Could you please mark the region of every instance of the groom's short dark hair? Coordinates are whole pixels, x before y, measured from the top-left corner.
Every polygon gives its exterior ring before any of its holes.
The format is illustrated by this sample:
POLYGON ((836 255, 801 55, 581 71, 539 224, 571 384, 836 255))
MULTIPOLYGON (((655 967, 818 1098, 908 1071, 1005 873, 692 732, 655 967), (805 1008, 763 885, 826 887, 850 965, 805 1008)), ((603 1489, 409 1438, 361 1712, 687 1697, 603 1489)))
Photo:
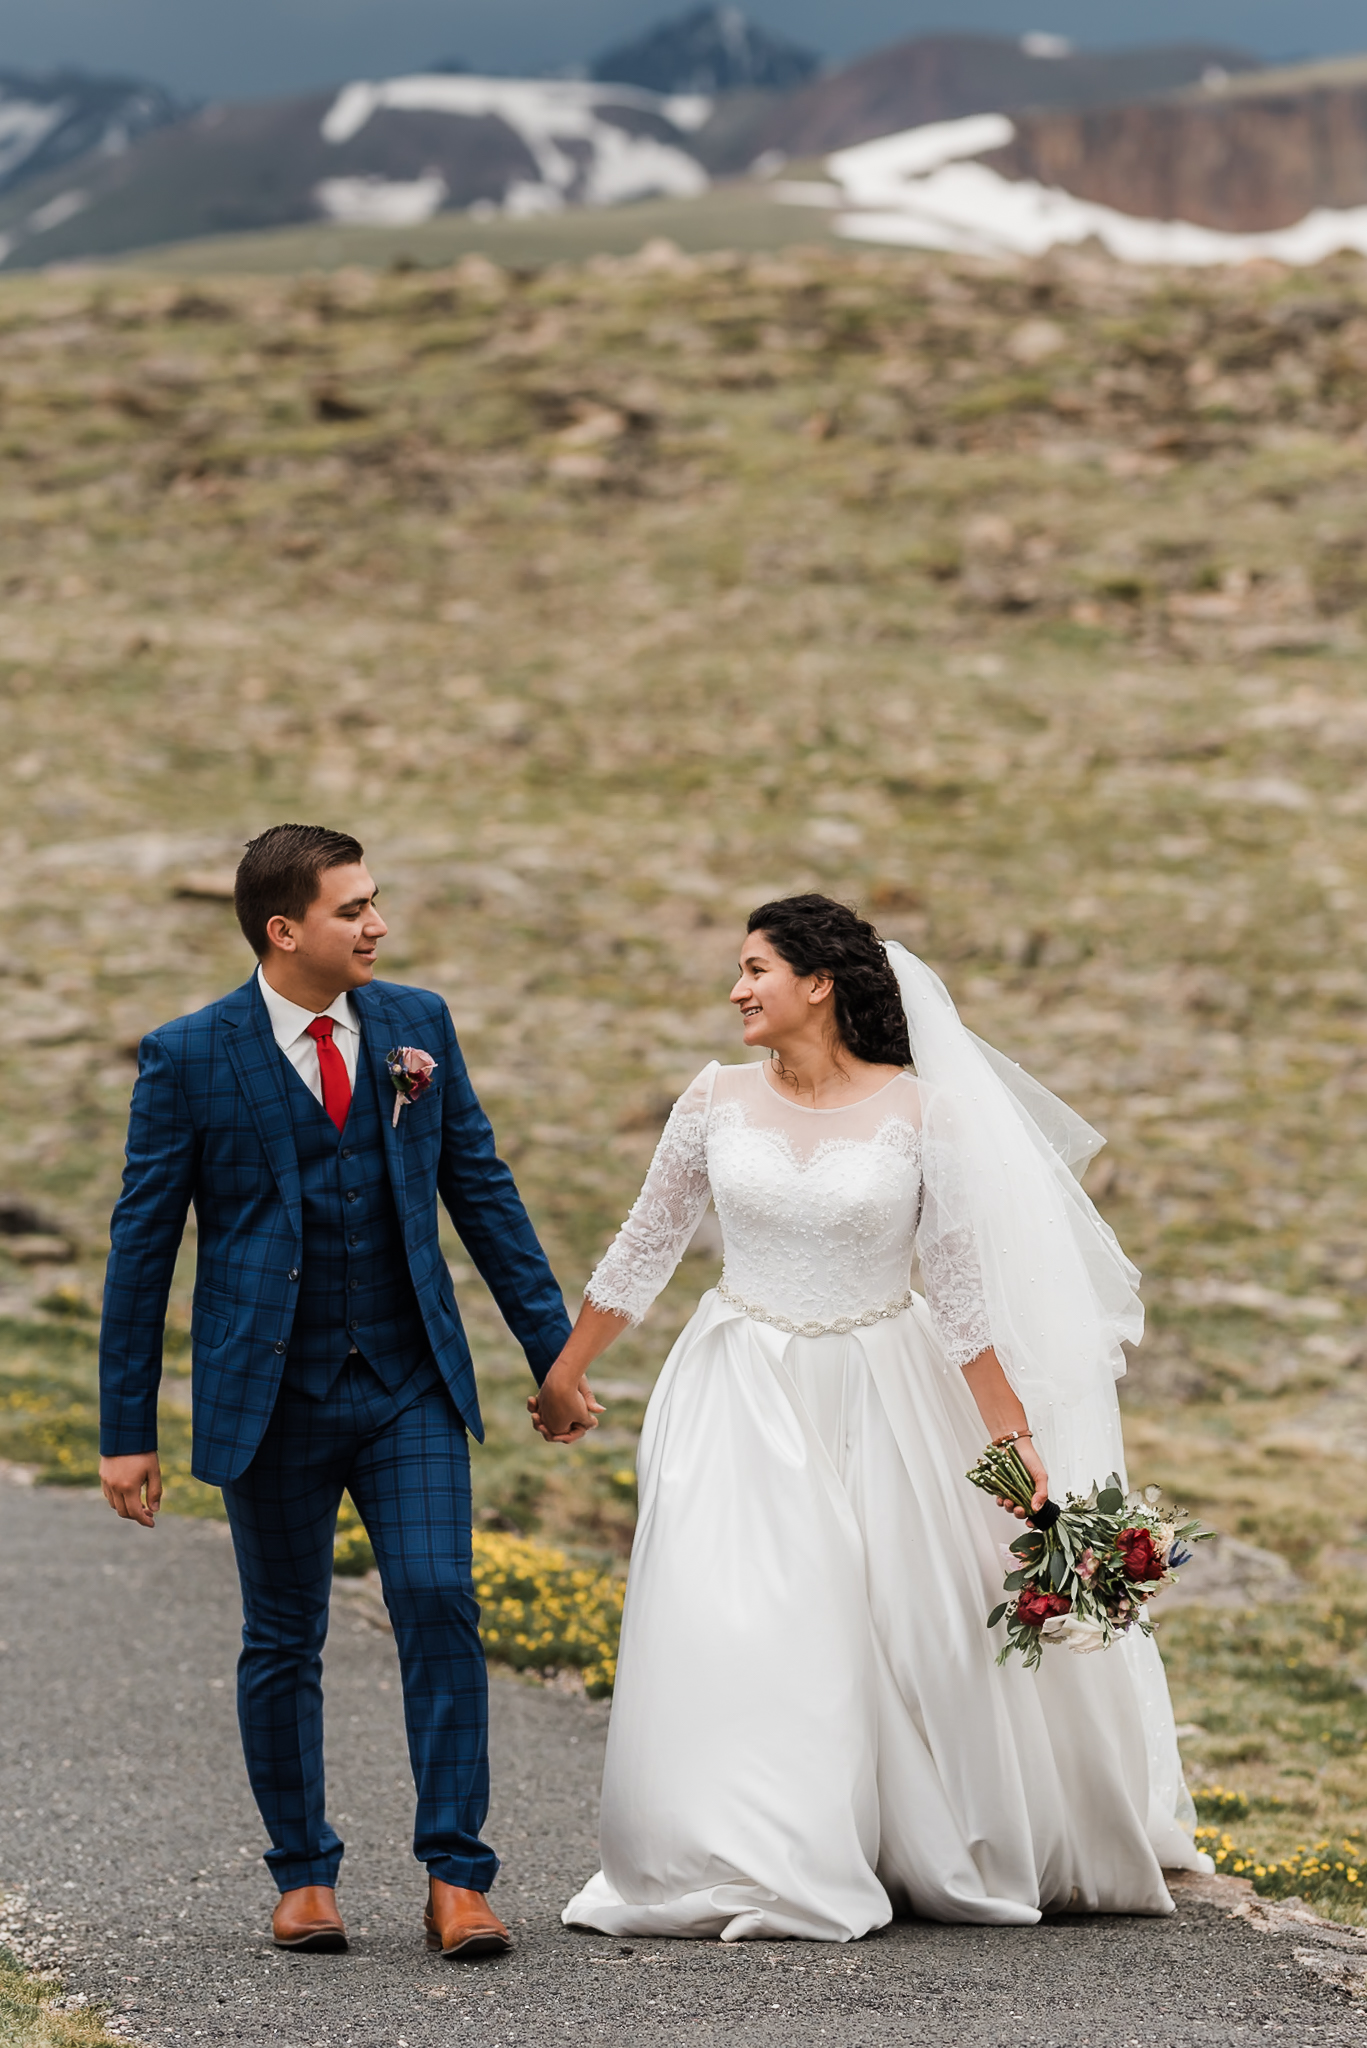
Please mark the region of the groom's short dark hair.
POLYGON ((267 924, 277 915, 301 921, 318 895, 320 877, 327 869, 363 862, 363 848, 354 837, 319 826, 283 824, 271 828, 248 843, 235 877, 234 904, 241 930, 259 959, 268 952, 267 924))

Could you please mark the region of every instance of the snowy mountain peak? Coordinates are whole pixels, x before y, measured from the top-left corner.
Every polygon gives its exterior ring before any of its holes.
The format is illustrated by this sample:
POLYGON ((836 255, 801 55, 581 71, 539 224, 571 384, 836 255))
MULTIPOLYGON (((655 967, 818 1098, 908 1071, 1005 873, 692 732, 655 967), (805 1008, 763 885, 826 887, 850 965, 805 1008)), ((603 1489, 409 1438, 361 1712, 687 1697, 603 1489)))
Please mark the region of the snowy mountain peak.
POLYGON ((614 47, 597 60, 593 68, 596 79, 631 84, 664 94, 715 94, 744 89, 790 89, 806 81, 820 69, 820 59, 812 52, 755 26, 734 6, 702 7, 661 25, 637 40, 614 47))
POLYGON ((139 81, 91 76, 70 70, 39 77, 0 70, 0 191, 62 167, 92 153, 119 154, 139 136, 179 119, 186 110, 159 86, 139 81))
MULTIPOLYGON (((707 174, 681 143, 681 132, 706 117, 710 101, 663 96, 627 85, 577 80, 514 79, 431 73, 378 81, 355 81, 342 88, 321 121, 321 139, 338 151, 356 142, 386 117, 445 115, 464 123, 499 121, 514 141, 522 161, 511 160, 499 195, 480 200, 481 207, 522 216, 560 211, 565 205, 613 205, 654 196, 695 197, 708 186, 707 174)), ((449 182, 434 165, 418 177, 393 178, 376 171, 328 176, 315 187, 318 205, 332 219, 371 224, 409 224, 432 215, 453 196, 449 182)))

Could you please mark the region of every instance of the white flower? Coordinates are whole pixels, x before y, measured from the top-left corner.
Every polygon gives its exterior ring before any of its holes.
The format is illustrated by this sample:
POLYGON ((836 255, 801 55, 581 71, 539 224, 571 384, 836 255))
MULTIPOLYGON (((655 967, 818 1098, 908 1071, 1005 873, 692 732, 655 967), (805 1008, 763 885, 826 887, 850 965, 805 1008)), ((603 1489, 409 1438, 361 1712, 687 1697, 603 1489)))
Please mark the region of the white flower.
POLYGON ((1041 1633, 1047 1643, 1065 1646, 1076 1653, 1084 1654, 1103 1649, 1108 1645, 1106 1631, 1102 1622, 1096 1619, 1071 1613, 1067 1615, 1051 1617, 1043 1626, 1041 1633))

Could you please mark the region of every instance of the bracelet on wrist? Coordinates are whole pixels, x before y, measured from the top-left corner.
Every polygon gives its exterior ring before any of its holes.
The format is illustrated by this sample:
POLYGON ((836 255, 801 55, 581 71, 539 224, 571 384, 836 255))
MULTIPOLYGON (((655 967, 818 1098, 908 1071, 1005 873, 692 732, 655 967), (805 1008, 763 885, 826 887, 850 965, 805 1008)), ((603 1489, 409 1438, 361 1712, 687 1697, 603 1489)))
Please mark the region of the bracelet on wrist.
POLYGON ((991 1448, 1006 1448, 1020 1441, 1032 1440, 1032 1432, 1029 1428, 1010 1432, 992 1440, 991 1448))

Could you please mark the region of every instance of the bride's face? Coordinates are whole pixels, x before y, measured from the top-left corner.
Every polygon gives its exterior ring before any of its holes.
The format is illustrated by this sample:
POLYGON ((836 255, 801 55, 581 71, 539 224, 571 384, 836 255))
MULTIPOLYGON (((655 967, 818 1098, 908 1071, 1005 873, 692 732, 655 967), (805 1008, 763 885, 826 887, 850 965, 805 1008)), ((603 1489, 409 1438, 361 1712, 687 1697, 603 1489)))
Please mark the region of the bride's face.
POLYGON ((745 1045, 775 1048, 810 1035, 820 1038, 825 1035, 833 985, 828 975, 798 977, 762 932, 747 934, 741 950, 739 977, 729 996, 741 1015, 745 1045))

